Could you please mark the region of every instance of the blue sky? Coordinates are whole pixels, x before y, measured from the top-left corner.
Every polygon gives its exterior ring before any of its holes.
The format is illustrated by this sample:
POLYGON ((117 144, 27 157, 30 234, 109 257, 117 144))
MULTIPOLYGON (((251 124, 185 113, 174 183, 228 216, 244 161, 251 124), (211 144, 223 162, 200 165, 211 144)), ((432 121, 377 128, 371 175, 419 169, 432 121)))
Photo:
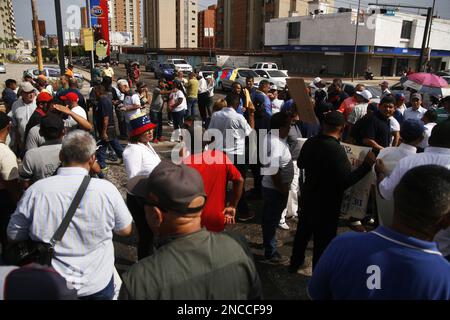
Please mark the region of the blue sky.
MULTIPOLYGON (((18 36, 22 36, 27 39, 32 39, 32 27, 31 22, 32 18, 31 11, 31 5, 29 0, 13 0, 13 3, 15 14, 16 25, 18 36)), ((38 6, 38 15, 40 20, 45 20, 47 32, 49 34, 56 34, 56 28, 54 4, 54 0, 37 0, 38 6)), ((442 17, 450 19, 450 0, 436 0, 437 14, 442 17)), ((396 0, 395 3, 422 6, 432 6, 432 0, 396 0)), ((83 6, 87 1, 84 0, 61 0, 63 16, 66 8, 72 4, 83 6)), ((335 0, 335 7, 345 6, 346 7, 352 6, 353 8, 357 7, 358 0, 335 0)), ((200 10, 205 9, 208 5, 216 3, 216 0, 200 0, 200 10)), ((370 2, 376 2, 376 0, 362 0, 362 4, 366 6, 370 2)), ((379 0, 379 3, 391 3, 394 1, 388 0, 379 0)), ((63 19, 63 25, 65 25, 64 17, 63 19)))

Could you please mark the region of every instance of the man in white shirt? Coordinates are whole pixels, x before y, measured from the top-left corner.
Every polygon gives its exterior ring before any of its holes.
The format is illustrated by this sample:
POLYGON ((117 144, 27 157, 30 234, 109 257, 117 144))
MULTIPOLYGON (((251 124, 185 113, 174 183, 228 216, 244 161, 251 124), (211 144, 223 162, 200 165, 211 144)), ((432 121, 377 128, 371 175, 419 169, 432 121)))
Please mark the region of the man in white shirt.
POLYGON ((381 99, 383 99, 383 98, 392 94, 390 90, 389 89, 389 82, 387 81, 383 81, 380 85, 380 86, 382 93, 381 99))
POLYGON ((211 109, 209 104, 210 100, 209 97, 208 82, 204 77, 201 71, 199 74, 199 81, 198 100, 199 110, 203 121, 207 121, 205 120, 212 115, 211 109))
POLYGON ((422 97, 420 94, 416 93, 411 96, 411 107, 406 110, 404 114, 404 120, 411 120, 409 119, 416 120, 422 120, 423 116, 426 112, 427 111, 426 109, 422 107, 422 97))
MULTIPOLYGON (((392 200, 394 191, 402 178, 408 171, 414 168, 426 165, 436 165, 445 167, 450 170, 450 122, 447 121, 436 126, 435 127, 429 140, 430 147, 427 148, 424 153, 410 156, 401 160, 395 168, 391 175, 387 175, 388 171, 383 161, 379 160, 375 168, 377 173, 378 188, 381 196, 387 200, 392 200)), ((436 237, 439 247, 444 256, 449 257, 450 255, 450 228, 439 233, 436 237)))
POLYGON ((112 79, 113 79, 114 75, 114 71, 112 67, 111 67, 109 63, 107 63, 103 69, 102 74, 103 77, 108 77, 112 79))
POLYGON ((140 113, 141 105, 139 96, 137 93, 133 93, 130 89, 127 80, 119 80, 117 83, 119 89, 122 94, 124 94, 123 104, 120 110, 124 113, 126 123, 129 130, 129 123, 131 118, 136 115, 140 113))
POLYGON ((92 124, 88 121, 86 111, 82 107, 78 105, 78 98, 77 94, 71 92, 60 98, 62 101, 66 102, 67 107, 58 105, 52 106, 57 110, 68 116, 68 118, 64 121, 65 127, 67 132, 72 130, 79 129, 90 131, 92 130, 92 124))
POLYGON ((405 102, 406 98, 404 94, 403 93, 399 93, 395 95, 396 103, 396 110, 398 110, 402 116, 403 116, 407 108, 405 102))
POLYGON ((357 121, 363 118, 367 113, 367 111, 368 105, 373 96, 372 95, 370 91, 366 90, 360 92, 356 92, 355 96, 357 103, 357 104, 354 108, 350 114, 348 118, 348 123, 351 125, 355 125, 357 121))
POLYGON ((21 151, 25 142, 25 130, 28 122, 31 116, 37 107, 36 102, 36 92, 34 87, 28 82, 23 82, 20 86, 21 97, 13 104, 10 112, 8 115, 12 118, 13 131, 13 135, 12 139, 15 145, 18 149, 18 151, 21 151))
MULTIPOLYGON (((82 299, 112 299, 114 294, 114 259, 113 232, 121 236, 130 236, 132 229, 132 218, 121 195, 115 186, 109 182, 97 179, 92 179, 82 200, 61 242, 57 243, 55 247, 55 253, 52 263, 53 268, 61 275, 78 291, 78 296, 82 299)), ((49 243, 53 235, 60 225, 82 181, 95 164, 96 143, 90 134, 84 131, 77 130, 69 133, 64 139, 61 154, 61 159, 64 167, 58 170, 58 175, 37 182, 26 191, 8 225, 8 237, 13 241, 22 241, 30 238, 35 241, 49 243)))
POLYGON ((429 139, 435 126, 437 125, 438 115, 436 111, 437 110, 429 109, 424 115, 422 119, 422 121, 425 125, 425 137, 421 144, 420 143, 419 148, 424 149, 426 149, 429 145, 429 139))

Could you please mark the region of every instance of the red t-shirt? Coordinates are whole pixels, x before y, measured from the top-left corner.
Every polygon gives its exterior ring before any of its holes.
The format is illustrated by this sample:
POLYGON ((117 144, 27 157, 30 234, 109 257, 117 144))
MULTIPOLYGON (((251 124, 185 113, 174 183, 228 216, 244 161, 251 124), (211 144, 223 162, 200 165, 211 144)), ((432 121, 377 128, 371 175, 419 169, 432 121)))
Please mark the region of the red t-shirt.
POLYGON ((226 190, 228 181, 235 181, 241 179, 241 175, 227 155, 222 152, 217 150, 208 151, 188 157, 184 161, 185 164, 197 170, 202 177, 204 184, 205 191, 207 195, 207 200, 202 215, 202 226, 213 232, 222 232, 225 228, 225 217, 223 213, 226 203, 226 190))

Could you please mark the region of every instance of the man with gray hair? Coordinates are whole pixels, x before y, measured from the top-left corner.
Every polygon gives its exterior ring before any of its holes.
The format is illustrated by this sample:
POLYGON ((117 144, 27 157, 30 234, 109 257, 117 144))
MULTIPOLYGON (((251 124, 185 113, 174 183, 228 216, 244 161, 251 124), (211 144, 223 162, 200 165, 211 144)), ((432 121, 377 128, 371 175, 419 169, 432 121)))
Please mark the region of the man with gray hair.
MULTIPOLYGON (((113 273, 114 269, 114 261, 113 232, 121 236, 130 236, 132 229, 132 218, 121 195, 115 186, 109 182, 92 178, 86 192, 61 242, 56 244, 52 267, 70 283, 78 292, 78 297, 82 299, 103 300, 113 299, 114 289, 113 273)), ((35 241, 49 243, 53 235, 59 226, 85 176, 89 174, 96 162, 96 143, 90 134, 84 131, 76 130, 71 132, 64 138, 60 155, 63 166, 58 170, 57 175, 37 182, 28 189, 19 203, 15 212, 12 216, 8 228, 8 238, 13 241, 23 241, 29 238, 35 241)))

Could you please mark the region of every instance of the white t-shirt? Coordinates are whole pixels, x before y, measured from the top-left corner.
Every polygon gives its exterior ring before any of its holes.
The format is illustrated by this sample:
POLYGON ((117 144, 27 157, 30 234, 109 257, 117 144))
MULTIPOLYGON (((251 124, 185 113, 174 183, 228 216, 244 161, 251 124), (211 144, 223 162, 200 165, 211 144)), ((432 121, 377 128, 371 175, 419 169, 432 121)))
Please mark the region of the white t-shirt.
POLYGON ((0 190, 5 189, 4 181, 11 181, 19 178, 19 176, 17 159, 15 155, 7 145, 3 143, 0 143, 0 190))
POLYGON ((427 111, 426 109, 421 106, 417 111, 415 111, 411 108, 409 108, 405 111, 404 116, 404 120, 417 120, 421 121, 424 115, 427 111))
POLYGON ((431 136, 432 132, 434 128, 437 124, 435 123, 429 123, 425 125, 424 139, 420 145, 419 146, 420 148, 425 149, 428 147, 429 147, 429 139, 431 136))
POLYGON ((123 154, 123 158, 127 176, 129 180, 137 176, 144 175, 149 176, 156 167, 161 163, 161 159, 150 144, 145 144, 139 143, 137 144, 129 144, 125 149, 123 154))
MULTIPOLYGON (((126 107, 133 106, 131 105, 136 105, 140 106, 141 105, 139 95, 137 94, 133 94, 132 96, 128 95, 125 96, 123 101, 123 105, 126 107)), ((136 109, 136 110, 127 111, 125 112, 125 116, 126 122, 130 122, 130 119, 135 115, 140 113, 141 112, 140 109, 136 109)))
MULTIPOLYGON (((87 120, 87 115, 85 111, 82 107, 78 106, 75 107, 70 110, 84 119, 87 120)), ((67 120, 64 121, 65 125, 65 127, 71 129, 78 126, 78 124, 70 115, 67 120)))
POLYGON ((272 114, 272 115, 280 112, 282 107, 283 107, 284 103, 284 101, 283 100, 275 99, 272 102, 271 100, 272 114))
POLYGON ((285 139, 280 139, 277 135, 268 134, 264 139, 263 154, 262 161, 263 167, 261 173, 263 175, 262 186, 266 188, 276 189, 271 177, 280 172, 282 183, 290 185, 292 182, 294 175, 294 170, 293 163, 289 147, 285 139))
POLYGON ((25 134, 25 130, 29 120, 31 116, 35 110, 37 106, 35 100, 29 104, 25 104, 20 97, 12 106, 10 113, 8 115, 11 117, 13 126, 18 128, 18 130, 21 136, 22 142, 24 143, 25 134))
POLYGON ((173 112, 179 112, 185 110, 187 110, 187 101, 185 96, 181 90, 177 90, 177 92, 172 92, 170 96, 171 99, 174 99, 175 103, 181 98, 183 99, 183 102, 174 109, 173 112))
POLYGON ((368 103, 363 103, 355 106, 353 110, 350 114, 348 118, 348 122, 352 124, 356 124, 356 122, 363 118, 367 113, 368 105, 368 103))

